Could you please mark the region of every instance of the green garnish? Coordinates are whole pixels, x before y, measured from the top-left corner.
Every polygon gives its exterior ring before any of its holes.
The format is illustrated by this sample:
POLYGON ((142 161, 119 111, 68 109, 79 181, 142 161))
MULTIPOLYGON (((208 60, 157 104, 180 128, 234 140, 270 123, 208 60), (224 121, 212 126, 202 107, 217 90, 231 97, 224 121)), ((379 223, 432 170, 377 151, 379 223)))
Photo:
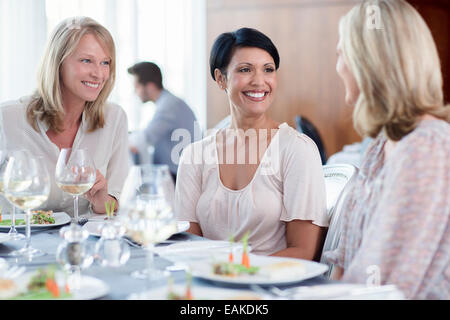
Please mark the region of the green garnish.
POLYGON ((252 275, 256 274, 259 270, 259 267, 255 266, 252 266, 248 268, 242 264, 238 264, 226 262, 221 262, 223 263, 217 263, 213 265, 213 273, 219 275, 233 276, 237 276, 243 274, 247 274, 252 275))
POLYGON ((59 297, 55 298, 50 292, 44 289, 40 291, 36 291, 28 293, 23 294, 11 299, 12 300, 40 300, 67 299, 72 297, 73 296, 69 293, 61 292, 59 297))
POLYGON ((105 208, 108 220, 109 219, 111 219, 113 217, 115 208, 115 201, 109 201, 105 202, 105 208))
MULTIPOLYGON (((11 226, 12 222, 11 218, 6 220, 2 220, 0 223, 1 226, 11 226)), ((26 225, 25 220, 21 219, 16 219, 16 223, 15 224, 16 226, 21 225, 26 225)))

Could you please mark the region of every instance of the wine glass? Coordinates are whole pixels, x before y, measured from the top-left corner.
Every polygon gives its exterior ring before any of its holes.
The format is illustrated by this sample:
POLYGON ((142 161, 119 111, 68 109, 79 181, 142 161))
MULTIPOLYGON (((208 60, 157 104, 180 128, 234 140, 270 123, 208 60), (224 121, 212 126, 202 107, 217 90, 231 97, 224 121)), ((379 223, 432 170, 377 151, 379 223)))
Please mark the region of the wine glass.
POLYGON ((31 214, 31 210, 40 207, 48 198, 50 191, 50 178, 46 167, 43 162, 43 158, 35 157, 25 150, 11 152, 9 160, 6 167, 4 178, 4 189, 5 197, 15 206, 25 211, 26 223, 26 242, 25 247, 19 250, 14 251, 9 255, 16 256, 26 256, 30 258, 46 254, 40 250, 31 247, 31 228, 30 224, 31 214))
POLYGON ((61 190, 72 195, 74 199, 74 218, 72 219, 72 223, 79 223, 78 208, 78 197, 92 188, 96 180, 96 169, 93 162, 86 149, 80 149, 74 150, 70 148, 62 148, 56 166, 55 175, 56 183, 61 190))
MULTIPOLYGON (((6 168, 7 163, 9 159, 9 158, 8 154, 6 150, 1 150, 0 148, 0 194, 4 194, 4 186, 3 179, 6 168)), ((11 240, 21 240, 26 237, 25 236, 17 231, 15 227, 15 215, 16 211, 15 206, 12 206, 11 225, 10 229, 8 233, 10 241, 11 240)))
POLYGON ((119 216, 126 230, 128 236, 142 245, 147 252, 147 269, 132 272, 132 276, 136 278, 152 280, 157 280, 165 277, 168 273, 157 269, 153 265, 153 260, 154 256, 153 249, 155 244, 167 239, 176 232, 176 221, 173 214, 172 209, 163 191, 162 180, 163 175, 161 169, 150 164, 139 166, 134 166, 131 168, 123 188, 120 200, 120 209, 119 216))
POLYGON ((154 170, 158 172, 159 176, 158 177, 158 182, 162 192, 166 200, 173 209, 174 204, 175 186, 172 176, 170 173, 169 166, 165 164, 152 164, 153 168, 155 168, 154 170))

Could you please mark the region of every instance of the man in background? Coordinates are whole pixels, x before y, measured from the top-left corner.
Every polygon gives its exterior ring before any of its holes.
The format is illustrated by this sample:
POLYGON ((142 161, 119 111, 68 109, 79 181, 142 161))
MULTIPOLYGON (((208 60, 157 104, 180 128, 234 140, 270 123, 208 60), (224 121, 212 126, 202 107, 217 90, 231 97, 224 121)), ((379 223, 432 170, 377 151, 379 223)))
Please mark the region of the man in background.
MULTIPOLYGON (((199 126, 195 115, 191 108, 181 99, 175 96, 163 87, 162 74, 160 68, 155 64, 151 62, 141 62, 134 65, 128 69, 128 73, 134 76, 134 85, 136 93, 144 104, 149 101, 155 102, 155 112, 152 119, 144 130, 145 139, 148 144, 154 147, 153 160, 153 164, 167 164, 172 175, 175 181, 178 165, 172 159, 171 154, 173 149, 180 141, 171 141, 172 133, 177 129, 185 129, 190 132, 191 142, 201 139, 201 130, 199 126)), ((138 147, 130 145, 130 151, 135 154, 138 154, 138 147)))

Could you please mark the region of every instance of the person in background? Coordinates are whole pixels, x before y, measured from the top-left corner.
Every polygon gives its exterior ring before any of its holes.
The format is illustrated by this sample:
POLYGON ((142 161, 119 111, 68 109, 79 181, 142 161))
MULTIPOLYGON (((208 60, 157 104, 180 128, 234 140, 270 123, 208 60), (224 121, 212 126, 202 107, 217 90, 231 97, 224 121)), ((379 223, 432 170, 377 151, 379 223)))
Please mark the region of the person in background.
POLYGON ((450 231, 449 227, 450 205, 450 107, 443 102, 442 77, 438 53, 430 31, 422 18, 412 6, 403 0, 370 0, 357 5, 341 19, 339 26, 340 39, 337 48, 338 59, 336 68, 346 88, 346 102, 354 107, 353 119, 356 130, 363 136, 369 136, 374 139, 366 152, 360 171, 352 191, 345 201, 342 233, 338 248, 324 254, 328 261, 335 265, 333 277, 344 281, 374 285, 394 284, 402 291, 407 299, 450 299, 450 231), (367 22, 368 6, 376 6, 380 13, 380 27, 369 28, 367 22))
POLYGON ((80 213, 87 212, 89 204, 94 213, 105 213, 105 201, 115 201, 117 207, 123 183, 128 173, 128 157, 127 116, 120 106, 106 102, 114 86, 116 58, 114 41, 109 31, 88 16, 64 19, 55 29, 48 43, 39 69, 37 91, 31 96, 23 97, 18 100, 5 102, 0 107, 0 124, 8 149, 27 149, 31 154, 43 156, 51 179, 51 192, 43 210, 63 211, 73 215, 73 197, 63 192, 56 184, 54 172, 61 148, 87 149, 92 158, 97 169, 97 178, 94 185, 79 201, 80 213))
POLYGON ((175 212, 179 220, 190 221, 189 232, 215 240, 228 240, 231 234, 237 242, 249 232, 248 240, 254 254, 302 258, 310 260, 319 258, 323 242, 324 231, 328 224, 326 205, 325 185, 320 156, 316 146, 312 140, 284 123, 280 124, 269 117, 268 112, 277 93, 277 72, 280 60, 276 47, 266 35, 254 29, 243 28, 236 31, 221 34, 216 40, 212 48, 210 58, 210 71, 212 77, 229 100, 231 120, 229 129, 223 129, 185 148, 181 157, 175 194, 175 212))
MULTIPOLYGON (((180 142, 175 139, 172 141, 172 136, 175 130, 180 129, 184 129, 188 131, 190 135, 190 141, 186 142, 181 142, 187 144, 195 141, 201 138, 201 131, 195 115, 191 108, 181 99, 177 97, 164 88, 161 70, 157 65, 151 62, 141 62, 132 66, 128 69, 128 73, 134 76, 134 85, 136 93, 143 103, 150 101, 155 103, 156 109, 152 119, 145 129, 144 133, 146 142, 150 145, 154 147, 153 160, 153 164, 165 164, 169 166, 169 169, 174 179, 176 178, 178 164, 173 158, 172 152, 180 142)), ((139 153, 137 146, 130 146, 131 153, 139 153)), ((179 148, 179 155, 183 149, 179 148)))

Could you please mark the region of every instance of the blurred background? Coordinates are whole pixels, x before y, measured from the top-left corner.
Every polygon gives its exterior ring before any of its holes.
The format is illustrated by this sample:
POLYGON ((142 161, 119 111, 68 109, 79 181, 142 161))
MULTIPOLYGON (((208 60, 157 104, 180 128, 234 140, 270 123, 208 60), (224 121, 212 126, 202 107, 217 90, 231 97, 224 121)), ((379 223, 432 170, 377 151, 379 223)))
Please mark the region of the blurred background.
MULTIPOLYGON (((296 127, 295 116, 305 117, 314 125, 320 134, 327 156, 333 155, 346 145, 361 141, 361 137, 354 131, 351 118, 352 110, 344 102, 344 87, 335 71, 339 19, 359 0, 245 0, 139 0, 0 0, 0 101, 15 99, 32 93, 36 85, 36 70, 47 39, 54 27, 64 18, 79 15, 90 16, 108 28, 115 39, 117 50, 117 81, 110 100, 119 104, 127 111, 130 132, 145 127, 152 115, 152 106, 143 107, 134 93, 132 78, 127 72, 127 68, 136 62, 146 60, 156 62, 162 69, 165 87, 185 100, 195 112, 204 131, 215 126, 230 113, 227 99, 211 79, 208 69, 209 51, 216 37, 223 32, 231 31, 244 26, 256 28, 270 37, 279 50, 281 61, 278 76, 278 94, 269 114, 276 120, 296 127)), ((450 75, 450 0, 411 0, 431 29, 437 45, 441 59, 446 101, 449 101, 450 93, 449 79, 450 75)))

